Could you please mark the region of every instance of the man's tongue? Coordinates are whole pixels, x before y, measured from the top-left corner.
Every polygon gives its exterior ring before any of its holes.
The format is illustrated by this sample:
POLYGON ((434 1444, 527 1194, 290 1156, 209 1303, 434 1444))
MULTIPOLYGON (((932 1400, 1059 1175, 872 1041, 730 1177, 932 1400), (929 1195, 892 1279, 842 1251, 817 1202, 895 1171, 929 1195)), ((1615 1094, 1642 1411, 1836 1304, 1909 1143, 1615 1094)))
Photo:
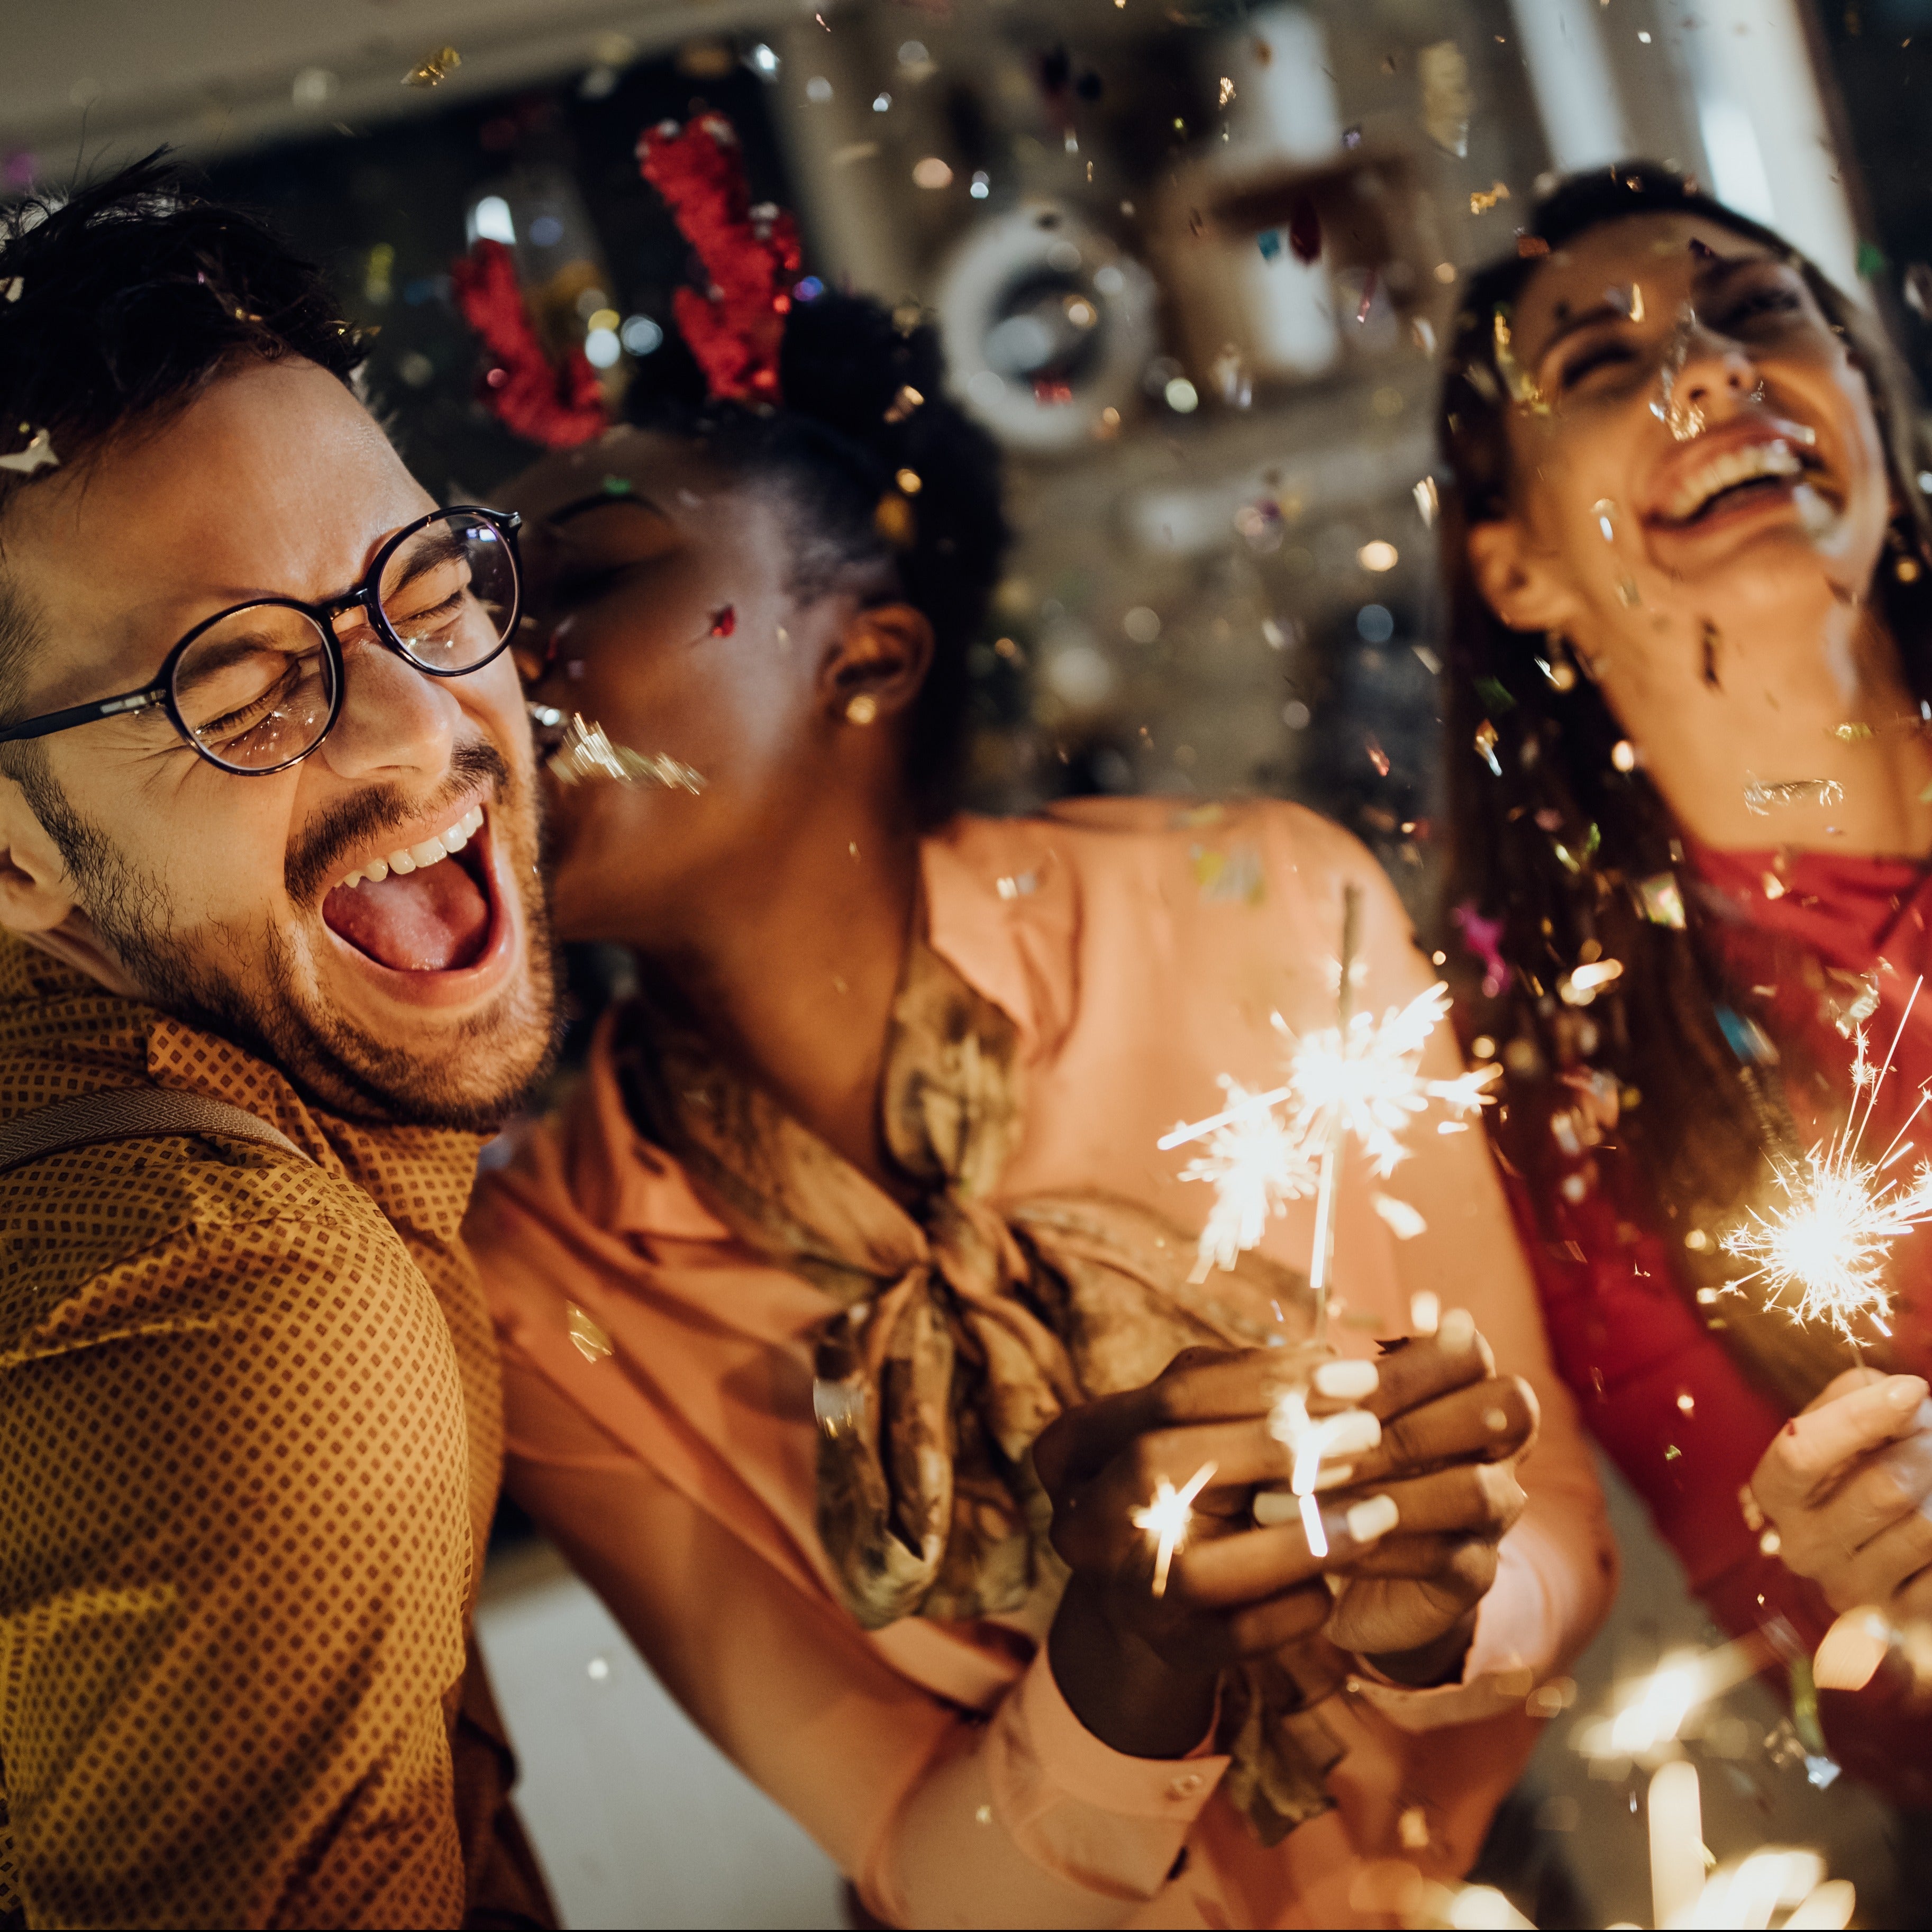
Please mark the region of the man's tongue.
POLYGON ((452 857, 405 875, 392 874, 385 880, 334 889, 323 902, 322 916, 332 930, 377 962, 396 970, 446 971, 470 964, 483 948, 490 923, 488 901, 461 865, 452 857))

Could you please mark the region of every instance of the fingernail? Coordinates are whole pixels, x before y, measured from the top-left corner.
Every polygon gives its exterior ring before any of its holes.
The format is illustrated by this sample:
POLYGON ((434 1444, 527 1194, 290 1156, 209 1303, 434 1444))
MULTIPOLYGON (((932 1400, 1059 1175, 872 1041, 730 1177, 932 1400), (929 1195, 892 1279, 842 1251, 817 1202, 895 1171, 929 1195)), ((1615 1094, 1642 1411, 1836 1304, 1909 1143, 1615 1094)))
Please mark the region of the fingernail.
POLYGON ((1350 1538, 1359 1545, 1377 1540, 1396 1527, 1400 1520, 1399 1508, 1392 1497, 1384 1494, 1366 1500, 1349 1508, 1345 1519, 1350 1538))
POLYGON ((1885 1393, 1888 1404, 1902 1412, 1915 1408, 1928 1396, 1928 1384, 1924 1378, 1915 1376, 1898 1376, 1890 1378, 1885 1393))
POLYGON ((1474 1342, 1477 1328, 1472 1316, 1466 1309, 1451 1309, 1442 1316, 1436 1338, 1443 1352, 1454 1354, 1466 1352, 1474 1342))
POLYGON ((1316 1493, 1345 1486, 1353 1478, 1355 1466, 1352 1462, 1330 1462, 1324 1461, 1320 1468, 1312 1486, 1313 1491, 1316 1493))
POLYGON ((1348 1410, 1324 1420, 1323 1456, 1346 1456, 1360 1454, 1379 1444, 1382 1432, 1380 1421, 1372 1413, 1363 1410, 1348 1410))
POLYGON ((1378 1385, 1378 1371, 1374 1361, 1366 1360, 1348 1360, 1324 1362, 1315 1370, 1312 1379, 1314 1388, 1322 1395, 1340 1400, 1356 1401, 1372 1393, 1378 1385))
POLYGON ((1264 1490, 1258 1492, 1254 1500, 1252 1511, 1255 1522, 1260 1526, 1272 1526, 1299 1518, 1299 1499, 1289 1490, 1264 1490))

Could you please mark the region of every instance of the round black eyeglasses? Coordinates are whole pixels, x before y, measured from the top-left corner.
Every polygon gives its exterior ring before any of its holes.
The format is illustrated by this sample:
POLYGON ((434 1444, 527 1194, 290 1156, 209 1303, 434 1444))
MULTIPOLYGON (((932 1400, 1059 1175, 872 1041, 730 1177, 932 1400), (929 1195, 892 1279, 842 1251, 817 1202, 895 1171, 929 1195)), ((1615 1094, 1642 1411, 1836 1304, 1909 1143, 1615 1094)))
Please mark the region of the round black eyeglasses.
POLYGON ((506 649, 518 620, 521 580, 518 514, 461 506, 419 518, 385 543, 358 589, 320 605, 282 597, 253 600, 208 618, 174 645, 151 686, 0 727, 0 743, 41 737, 95 721, 161 707, 188 746, 220 769, 242 775, 266 775, 288 768, 316 750, 338 721, 345 687, 343 652, 334 620, 350 610, 362 610, 380 641, 427 676, 453 679, 483 668, 506 649))

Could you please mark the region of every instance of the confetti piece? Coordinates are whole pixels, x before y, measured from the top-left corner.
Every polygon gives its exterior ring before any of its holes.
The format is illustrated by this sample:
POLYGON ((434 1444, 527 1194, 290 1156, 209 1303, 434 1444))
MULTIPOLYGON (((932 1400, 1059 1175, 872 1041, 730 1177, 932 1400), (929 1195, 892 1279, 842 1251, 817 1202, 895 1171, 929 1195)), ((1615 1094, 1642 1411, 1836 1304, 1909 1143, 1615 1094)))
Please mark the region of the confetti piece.
MULTIPOLYGON (((0 469, 25 476, 32 476, 44 467, 58 466, 59 460, 52 445, 50 430, 44 428, 33 432, 28 443, 22 449, 0 457, 0 469)), ((22 423, 21 430, 26 433, 28 425, 22 423)))
POLYGON ((1668 926, 1680 933, 1684 929, 1684 897, 1674 872, 1659 872, 1649 878, 1636 880, 1636 902, 1652 926, 1668 926))
POLYGON ((578 712, 572 715, 560 742, 548 759, 548 768, 560 784, 574 784, 597 778, 628 784, 650 784, 698 795, 706 783, 702 775, 667 753, 642 754, 613 742, 601 724, 587 722, 578 712))
POLYGON ((25 277, 16 275, 0 282, 0 294, 3 294, 6 302, 10 304, 19 302, 24 291, 25 277))
POLYGON ((583 1309, 572 1304, 568 1308, 567 1330, 571 1341, 586 1361, 592 1363, 611 1357, 614 1350, 607 1332, 583 1309))
POLYGON ((713 638, 728 638, 734 634, 736 626, 735 606, 727 604, 713 613, 706 635, 713 638))
POLYGON ((1510 192, 1506 183, 1498 178, 1489 190, 1472 190, 1468 199, 1471 214, 1478 214, 1491 211, 1501 202, 1510 199, 1510 192))
POLYGON ((1457 158, 1467 157, 1469 124, 1475 104, 1468 83, 1468 62, 1454 40, 1444 40, 1421 48, 1417 54, 1417 68, 1422 89, 1422 124, 1425 133, 1436 146, 1457 158))
POLYGON ((1432 527, 1439 507, 1438 486, 1432 475, 1426 476, 1413 485, 1413 494, 1418 512, 1426 527, 1432 527))
POLYGON ((1369 759, 1380 776, 1387 777, 1391 768, 1390 759, 1374 736, 1371 735, 1365 741, 1365 748, 1369 759))
POLYGON ((920 392, 908 385, 899 387, 883 418, 888 424, 896 424, 905 422, 923 404, 925 398, 920 392))
POLYGON ((1768 816, 1772 806, 1805 803, 1827 807, 1842 802, 1844 795, 1842 784, 1834 779, 1812 778, 1766 782, 1748 772, 1748 782, 1742 796, 1747 811, 1755 815, 1768 816))
POLYGON ((404 76, 402 85, 419 88, 431 88, 440 84, 460 63, 460 54, 454 46, 445 45, 436 50, 404 76))
POLYGON ((1498 735, 1492 722, 1486 717, 1477 728, 1473 741, 1475 752, 1487 764, 1494 776, 1502 777, 1501 766, 1495 752, 1498 735))

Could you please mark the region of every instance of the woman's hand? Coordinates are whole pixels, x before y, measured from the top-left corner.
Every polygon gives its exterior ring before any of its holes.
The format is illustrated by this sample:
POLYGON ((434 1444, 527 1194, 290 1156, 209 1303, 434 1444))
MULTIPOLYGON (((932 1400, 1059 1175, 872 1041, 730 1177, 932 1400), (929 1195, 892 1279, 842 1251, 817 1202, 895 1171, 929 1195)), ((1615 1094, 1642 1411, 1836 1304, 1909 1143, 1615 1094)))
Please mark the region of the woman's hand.
POLYGON ((1465 1311, 1450 1310, 1436 1336, 1408 1338, 1378 1359, 1378 1384, 1362 1405, 1382 1422, 1380 1443, 1352 1462, 1338 1486, 1324 1494, 1337 1507, 1376 1493, 1393 1499, 1400 1525, 1370 1550, 1328 1564, 1347 1581, 1328 1622, 1328 1636, 1397 1682, 1418 1686, 1437 1683, 1458 1672, 1473 1632, 1477 1608, 1496 1576, 1498 1543, 1526 1505, 1515 1466, 1534 1443, 1539 1415, 1534 1391, 1520 1377, 1496 1376, 1492 1354, 1465 1311))
POLYGON ((1775 1438, 1754 1473, 1748 1492, 1777 1533, 1777 1550, 1788 1568, 1817 1582, 1834 1611, 1875 1605, 1896 1624, 1932 1617, 1932 1409, 1924 1378, 1858 1368, 1840 1376, 1775 1438))
MULTIPOLYGON (((1226 1665, 1271 1652, 1321 1629, 1333 1606, 1321 1571, 1363 1556, 1392 1518, 1361 1486, 1346 1502, 1323 1504, 1328 1560, 1312 1556, 1298 1513, 1285 1523, 1256 1527, 1252 1505, 1256 1486, 1287 1482, 1293 1454, 1268 1429, 1270 1412, 1291 1385, 1307 1387, 1309 1412, 1318 1417, 1348 1408, 1375 1365, 1338 1360, 1324 1349, 1293 1348, 1229 1353, 1190 1349, 1146 1388, 1098 1400, 1063 1415, 1034 1445, 1034 1466, 1054 1506, 1053 1543, 1073 1571, 1048 1640, 1049 1659, 1062 1694, 1088 1729, 1114 1749, 1140 1756, 1180 1756, 1200 1742, 1212 1713, 1216 1678, 1226 1665), (1195 1497, 1185 1540, 1174 1550, 1162 1594, 1154 1593, 1157 1540, 1133 1521, 1162 1491, 1183 1491, 1211 1463, 1214 1472, 1195 1497)), ((1357 1432, 1366 1444, 1376 1432, 1365 1415, 1357 1432)))

